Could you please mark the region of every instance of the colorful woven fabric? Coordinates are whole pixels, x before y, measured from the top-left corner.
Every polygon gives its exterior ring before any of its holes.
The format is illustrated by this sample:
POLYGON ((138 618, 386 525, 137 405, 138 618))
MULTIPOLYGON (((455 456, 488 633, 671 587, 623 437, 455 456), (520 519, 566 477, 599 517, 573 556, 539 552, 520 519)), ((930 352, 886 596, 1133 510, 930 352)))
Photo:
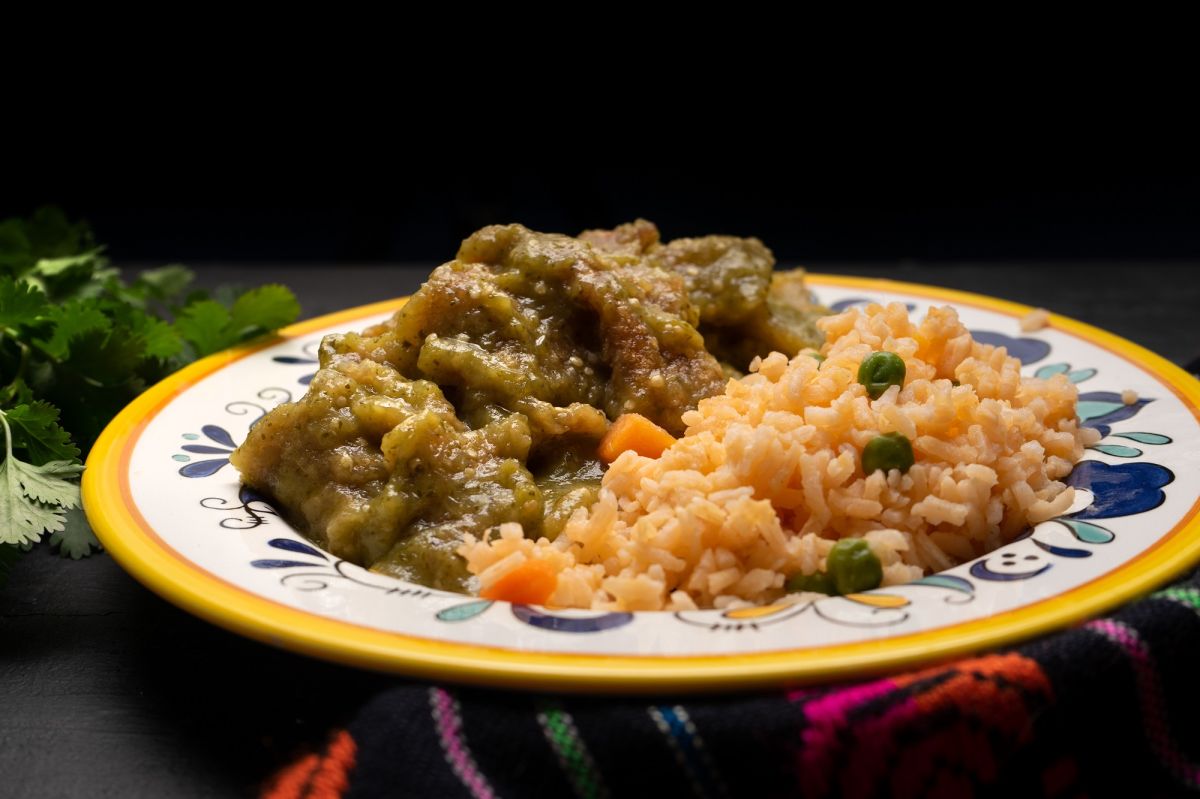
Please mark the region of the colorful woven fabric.
POLYGON ((372 700, 345 730, 334 732, 325 748, 283 769, 264 791, 272 799, 391 796, 506 797, 733 796, 877 797, 1156 795, 1200 787, 1200 683, 1195 672, 1200 652, 1200 576, 1195 574, 1112 615, 1013 649, 899 675, 849 684, 729 696, 628 698, 558 697, 403 683, 372 700))

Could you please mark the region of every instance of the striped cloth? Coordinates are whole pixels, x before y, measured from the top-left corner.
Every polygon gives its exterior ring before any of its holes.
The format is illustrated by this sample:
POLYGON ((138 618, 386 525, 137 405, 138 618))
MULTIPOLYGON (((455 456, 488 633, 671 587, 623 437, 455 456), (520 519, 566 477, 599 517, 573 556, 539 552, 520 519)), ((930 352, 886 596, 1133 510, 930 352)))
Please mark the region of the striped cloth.
POLYGON ((401 684, 372 700, 345 729, 334 732, 323 749, 284 768, 263 791, 271 799, 396 796, 487 798, 498 797, 733 797, 746 795, 823 797, 1098 796, 1148 796, 1200 789, 1200 657, 1200 571, 1114 614, 1019 647, 905 674, 841 685, 728 696, 631 698, 545 696, 434 685, 401 684))

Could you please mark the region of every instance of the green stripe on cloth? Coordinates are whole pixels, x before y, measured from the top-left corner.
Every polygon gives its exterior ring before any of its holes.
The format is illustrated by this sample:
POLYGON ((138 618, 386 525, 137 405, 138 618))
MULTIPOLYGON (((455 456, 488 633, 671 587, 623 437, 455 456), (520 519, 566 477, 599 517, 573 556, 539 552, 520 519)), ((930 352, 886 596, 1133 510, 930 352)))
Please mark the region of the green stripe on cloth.
POLYGON ((1195 611, 1200 612, 1200 590, 1192 588, 1172 587, 1152 594, 1150 598, 1157 598, 1170 600, 1184 605, 1195 611))
POLYGON ((581 799, 604 799, 610 795, 596 766, 570 714, 554 703, 539 703, 538 721, 548 742, 558 758, 560 765, 572 786, 575 795, 581 799))

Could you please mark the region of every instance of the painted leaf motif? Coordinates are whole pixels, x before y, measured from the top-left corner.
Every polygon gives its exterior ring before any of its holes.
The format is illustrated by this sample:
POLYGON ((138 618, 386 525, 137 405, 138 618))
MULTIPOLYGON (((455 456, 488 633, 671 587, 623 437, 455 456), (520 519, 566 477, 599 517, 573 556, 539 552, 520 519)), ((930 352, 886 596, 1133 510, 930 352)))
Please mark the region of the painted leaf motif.
POLYGON ((1104 527, 1080 520, 1060 518, 1053 520, 1068 529, 1079 540, 1085 543, 1096 544, 1103 544, 1111 542, 1115 537, 1113 533, 1104 527))
POLYGON ((631 623, 634 617, 632 613, 624 612, 612 612, 590 617, 560 616, 537 610, 529 605, 515 604, 511 607, 513 615, 520 621, 531 626, 556 632, 575 633, 593 633, 615 628, 631 623))
POLYGON ((304 543, 289 539, 276 538, 269 541, 268 543, 271 547, 296 553, 314 556, 322 559, 327 560, 325 555, 315 548, 304 543))
POLYGON ((1135 448, 1117 444, 1097 444, 1089 448, 1115 457, 1126 458, 1138 457, 1142 454, 1142 450, 1135 448))
POLYGON ((1129 433, 1119 433, 1114 436, 1128 439, 1144 444, 1151 445, 1163 445, 1172 443, 1173 439, 1167 436, 1155 433, 1141 432, 1131 432, 1129 433))
POLYGON ((880 608, 894 608, 907 606, 911 603, 907 598, 898 595, 890 594, 862 593, 851 593, 843 596, 844 599, 871 607, 880 608))
POLYGON ((1077 409, 1079 417, 1087 426, 1096 427, 1109 426, 1116 422, 1131 418, 1139 413, 1144 406, 1155 400, 1151 398, 1145 399, 1140 398, 1135 402, 1129 405, 1124 404, 1120 394, 1112 392, 1088 392, 1080 394, 1077 409))
POLYGON ((1042 379, 1047 379, 1058 374, 1066 374, 1071 383, 1076 383, 1084 382, 1097 374, 1097 370, 1093 368, 1088 368, 1071 371, 1069 363, 1057 363, 1041 367, 1035 373, 1035 377, 1042 379))
POLYGON ((283 568, 306 567, 312 568, 317 565, 310 562, 306 562, 280 559, 259 559, 251 562, 251 567, 263 569, 278 569, 283 568))
POLYGON ((971 582, 963 578, 952 575, 944 574, 934 574, 922 578, 911 583, 911 585, 922 585, 949 589, 969 594, 974 592, 974 587, 971 582))
POLYGON ((229 454, 230 449, 219 448, 203 445, 184 445, 180 448, 187 452, 205 454, 229 454))
POLYGON ((1041 541, 1036 538, 1032 538, 1032 543, 1044 551, 1061 557, 1077 559, 1091 557, 1093 552, 1086 550, 1058 546, 1041 541))
POLYGON ((441 609, 436 615, 437 619, 444 622, 457 622, 464 621, 474 618, 490 608, 495 603, 491 600, 478 600, 441 609))
POLYGON ((214 425, 204 425, 201 429, 204 434, 210 439, 233 449, 237 446, 230 435, 224 428, 214 425))
POLYGON ((179 474, 185 477, 192 478, 197 478, 210 476, 218 471, 230 462, 227 456, 226 458, 207 460, 189 463, 179 469, 179 474))
POLYGON ((1088 368, 1080 370, 1075 370, 1068 373, 1068 379, 1073 383, 1077 384, 1086 381, 1097 374, 1097 370, 1093 368, 1088 368))
POLYGON ((1109 402, 1092 400, 1090 401, 1081 399, 1077 405, 1077 413, 1081 421, 1085 422, 1090 420, 1099 418, 1111 413, 1122 407, 1124 403, 1118 402, 1109 402))
POLYGON ((1035 377, 1039 379, 1047 379, 1057 374, 1067 373, 1071 366, 1067 363, 1056 363, 1047 365, 1040 368, 1035 372, 1035 377))

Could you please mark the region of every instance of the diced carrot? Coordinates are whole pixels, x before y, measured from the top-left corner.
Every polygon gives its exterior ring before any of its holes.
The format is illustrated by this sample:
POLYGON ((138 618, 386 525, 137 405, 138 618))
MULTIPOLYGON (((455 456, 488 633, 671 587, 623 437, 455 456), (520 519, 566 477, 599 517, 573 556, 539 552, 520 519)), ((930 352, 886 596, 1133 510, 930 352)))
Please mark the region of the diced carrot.
POLYGON ((600 443, 598 453, 600 459, 606 463, 611 463, 621 454, 628 450, 632 450, 645 457, 656 458, 676 440, 670 433, 639 414, 627 413, 618 417, 600 443))
POLYGON ((502 576, 480 593, 483 598, 522 604, 545 604, 556 588, 558 578, 548 563, 539 559, 529 559, 502 576))

